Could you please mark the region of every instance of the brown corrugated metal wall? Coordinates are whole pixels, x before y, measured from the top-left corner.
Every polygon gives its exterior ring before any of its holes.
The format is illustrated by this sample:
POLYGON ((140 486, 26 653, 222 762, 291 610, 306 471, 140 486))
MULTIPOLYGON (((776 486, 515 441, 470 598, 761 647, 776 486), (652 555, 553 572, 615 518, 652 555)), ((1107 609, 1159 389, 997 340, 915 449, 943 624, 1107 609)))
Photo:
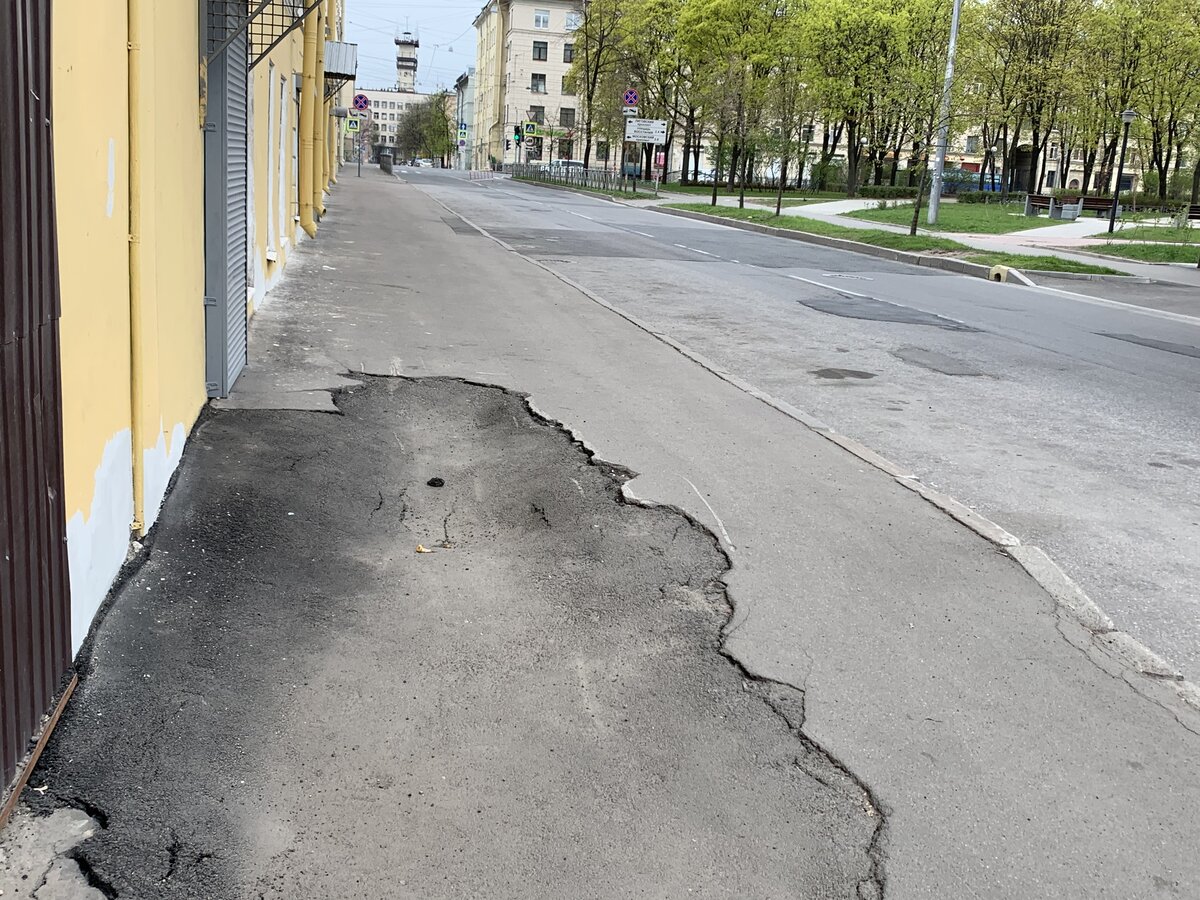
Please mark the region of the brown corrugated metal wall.
POLYGON ((69 604, 63 501, 62 421, 58 330, 59 310, 51 122, 50 0, 0 0, 0 552, 0 733, 3 785, 8 785, 50 708, 71 664, 69 604))

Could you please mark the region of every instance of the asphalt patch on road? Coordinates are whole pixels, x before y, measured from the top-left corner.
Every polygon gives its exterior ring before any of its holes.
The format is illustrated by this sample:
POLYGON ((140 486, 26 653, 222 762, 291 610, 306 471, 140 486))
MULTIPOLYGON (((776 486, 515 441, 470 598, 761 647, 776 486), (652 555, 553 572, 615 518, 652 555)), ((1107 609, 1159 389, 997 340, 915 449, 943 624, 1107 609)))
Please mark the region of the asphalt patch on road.
POLYGON ((1105 333, 1096 333, 1101 336, 1171 353, 1200 359, 1200 348, 1192 346, 1129 334, 1105 333))
MULTIPOLYGON (((34 772, 18 821, 25 836, 57 810, 78 810, 90 832, 64 854, 47 844, 43 870, 76 872, 102 897, 176 898, 653 896, 881 898, 884 811, 869 789, 804 735, 804 693, 790 686, 755 679, 721 653, 721 635, 732 614, 721 581, 729 563, 712 535, 678 510, 626 503, 621 489, 632 473, 596 459, 559 427, 534 416, 519 395, 453 380, 366 379, 336 396, 341 415, 251 410, 217 411, 199 424, 140 567, 124 585, 99 629, 79 687, 34 772)), ((0 879, 7 897, 29 888, 10 866, 0 879)))
POLYGON ((797 302, 816 311, 847 318, 902 324, 928 326, 959 332, 977 332, 978 330, 961 322, 921 310, 882 300, 839 293, 825 293, 816 295, 798 298, 797 302))

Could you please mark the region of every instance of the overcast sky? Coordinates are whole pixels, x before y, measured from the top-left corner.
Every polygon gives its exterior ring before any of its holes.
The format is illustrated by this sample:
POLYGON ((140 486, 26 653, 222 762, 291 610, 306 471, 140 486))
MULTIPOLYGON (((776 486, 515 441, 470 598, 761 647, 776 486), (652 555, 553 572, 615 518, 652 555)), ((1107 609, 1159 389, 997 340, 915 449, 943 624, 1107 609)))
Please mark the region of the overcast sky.
POLYGON ((403 0, 348 0, 346 40, 358 45, 358 87, 377 88, 393 87, 395 83, 395 36, 407 29, 419 35, 417 87, 421 92, 432 92, 444 87, 452 90, 456 78, 475 63, 475 32, 472 22, 486 0, 431 0, 427 2, 407 2, 403 0))

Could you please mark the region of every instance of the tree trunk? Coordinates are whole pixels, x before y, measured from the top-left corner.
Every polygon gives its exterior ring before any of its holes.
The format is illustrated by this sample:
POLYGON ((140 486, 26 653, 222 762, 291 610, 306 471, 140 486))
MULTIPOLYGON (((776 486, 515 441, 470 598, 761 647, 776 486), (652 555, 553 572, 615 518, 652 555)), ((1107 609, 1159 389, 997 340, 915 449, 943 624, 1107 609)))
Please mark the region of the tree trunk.
MULTIPOLYGON (((711 205, 715 207, 717 203, 719 178, 718 180, 718 172, 714 169, 714 176, 712 180, 711 205)), ((725 135, 723 130, 718 136, 717 151, 717 164, 718 168, 723 154, 725 139, 725 135)))
POLYGON ((1200 158, 1198 158, 1194 167, 1193 176, 1190 199, 1190 204, 1195 205, 1200 203, 1200 158))
POLYGON ((780 175, 777 186, 776 209, 775 213, 776 217, 781 216, 782 203, 784 188, 787 180, 789 159, 786 150, 781 165, 780 175))
POLYGON ((745 203, 745 196, 747 176, 747 171, 749 168, 751 160, 751 154, 744 150, 742 156, 742 168, 740 178, 739 205, 739 209, 744 209, 745 203))

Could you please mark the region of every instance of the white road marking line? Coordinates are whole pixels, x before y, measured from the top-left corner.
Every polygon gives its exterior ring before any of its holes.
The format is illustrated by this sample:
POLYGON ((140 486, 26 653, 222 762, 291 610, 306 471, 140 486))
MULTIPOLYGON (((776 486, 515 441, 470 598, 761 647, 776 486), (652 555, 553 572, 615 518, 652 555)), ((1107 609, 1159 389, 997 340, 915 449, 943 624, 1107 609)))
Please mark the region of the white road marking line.
POLYGON ((570 214, 590 221, 595 221, 593 218, 586 215, 569 210, 566 211, 570 214))
POLYGON ((716 522, 731 552, 737 549, 736 548, 720 518, 712 507, 691 481, 684 476, 679 475, 693 490, 712 515, 716 522))
POLYGON ((647 238, 653 238, 654 236, 650 234, 630 229, 634 233, 647 238))
POLYGON ((688 250, 686 251, 697 253, 718 259, 722 259, 715 254, 695 248, 688 247, 688 246, 677 243, 673 245, 678 248, 688 250))
POLYGON ((840 287, 830 285, 817 281, 789 273, 786 277, 830 290, 839 293, 860 298, 869 299, 873 299, 867 295, 859 293, 840 287))

